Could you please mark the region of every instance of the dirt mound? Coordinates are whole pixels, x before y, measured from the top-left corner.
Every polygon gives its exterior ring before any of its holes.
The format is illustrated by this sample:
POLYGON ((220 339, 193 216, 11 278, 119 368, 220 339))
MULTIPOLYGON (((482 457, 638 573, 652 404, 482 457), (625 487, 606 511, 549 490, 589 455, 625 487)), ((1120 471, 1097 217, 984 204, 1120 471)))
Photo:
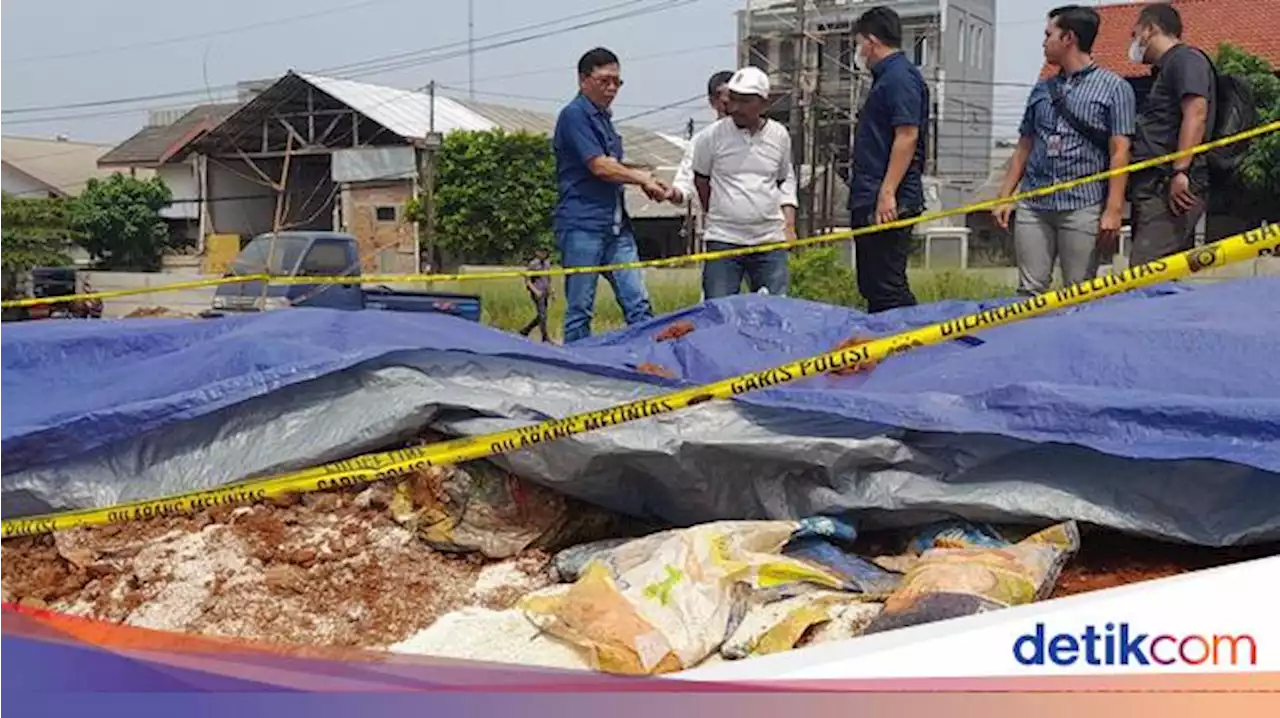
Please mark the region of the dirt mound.
POLYGON ((488 565, 480 557, 451 555, 432 550, 379 509, 361 507, 352 493, 310 494, 292 505, 265 504, 118 526, 77 529, 56 535, 5 541, 2 568, 6 597, 66 613, 156 629, 284 643, 335 646, 385 647, 421 630, 449 611, 475 605, 498 610, 509 608, 522 593, 547 585, 547 554, 533 550, 504 562, 488 565))
POLYGON ((127 319, 132 318, 196 318, 197 315, 189 313, 181 312, 164 307, 141 307, 122 317, 127 319))

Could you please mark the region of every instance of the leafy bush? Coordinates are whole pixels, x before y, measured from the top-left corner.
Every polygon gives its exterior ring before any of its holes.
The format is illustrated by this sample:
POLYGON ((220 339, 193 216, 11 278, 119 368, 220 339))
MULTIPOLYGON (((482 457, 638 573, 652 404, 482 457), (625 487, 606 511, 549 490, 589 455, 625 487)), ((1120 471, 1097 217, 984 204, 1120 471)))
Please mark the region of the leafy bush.
POLYGON ((159 177, 143 180, 127 177, 117 173, 104 180, 90 179, 84 192, 70 203, 70 227, 78 236, 77 240, 91 255, 99 267, 110 270, 153 271, 160 269, 164 253, 174 246, 167 225, 158 213, 172 202, 172 193, 159 177))
POLYGON ((790 279, 789 296, 847 307, 867 308, 865 300, 858 291, 855 273, 843 260, 839 247, 832 245, 801 250, 792 254, 789 259, 790 279))
POLYGON ((490 131, 454 132, 447 134, 437 156, 436 208, 436 243, 452 255, 473 263, 499 263, 526 260, 536 245, 551 248, 553 244, 551 221, 557 198, 554 154, 548 137, 524 133, 507 133, 499 129, 490 131))
MULTIPOLYGON (((1229 43, 1219 45, 1216 61, 1219 71, 1224 74, 1236 74, 1246 77, 1252 87, 1260 123, 1264 124, 1280 119, 1280 79, 1275 76, 1275 69, 1265 60, 1229 43)), ((1240 172, 1241 184, 1252 194, 1268 203, 1280 194, 1280 133, 1271 133, 1253 140, 1241 163, 1240 172)))

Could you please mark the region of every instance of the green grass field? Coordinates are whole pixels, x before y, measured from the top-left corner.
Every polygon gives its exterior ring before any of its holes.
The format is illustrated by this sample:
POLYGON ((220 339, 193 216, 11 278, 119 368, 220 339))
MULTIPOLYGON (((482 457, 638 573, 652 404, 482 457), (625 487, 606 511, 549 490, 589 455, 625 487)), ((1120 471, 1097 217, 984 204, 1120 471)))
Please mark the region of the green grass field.
MULTIPOLYGON (((520 279, 500 279, 435 283, 429 288, 433 291, 479 293, 483 299, 483 323, 508 331, 517 331, 534 317, 534 308, 520 279)), ((921 303, 927 303, 950 299, 965 300, 979 300, 1013 295, 1013 288, 1005 285, 992 275, 979 271, 934 271, 912 269, 910 273, 911 288, 921 303)), ((660 315, 697 304, 700 299, 700 272, 695 269, 664 269, 646 271, 646 281, 655 313, 660 315)), ((593 332, 601 333, 622 327, 625 323, 608 282, 601 279, 598 286, 593 332)), ((558 342, 563 330, 564 303, 561 281, 552 282, 555 293, 550 309, 549 329, 558 342)), ((798 295, 810 300, 827 301, 825 297, 805 296, 801 290, 798 295)), ((846 296, 844 303, 857 302, 856 296, 851 300, 846 296)))

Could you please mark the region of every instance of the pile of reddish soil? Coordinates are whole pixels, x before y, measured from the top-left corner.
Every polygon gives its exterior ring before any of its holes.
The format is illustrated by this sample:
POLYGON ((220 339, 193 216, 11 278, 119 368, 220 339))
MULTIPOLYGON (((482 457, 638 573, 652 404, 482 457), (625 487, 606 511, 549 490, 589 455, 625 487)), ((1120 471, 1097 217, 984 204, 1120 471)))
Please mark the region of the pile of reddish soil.
POLYGON ((195 318, 195 314, 181 312, 164 307, 141 307, 124 316, 123 318, 195 318))
POLYGON ((2 569, 5 599, 73 614, 156 629, 292 644, 382 647, 401 640, 433 623, 440 615, 465 606, 479 605, 498 610, 509 608, 521 594, 545 586, 547 555, 534 550, 495 565, 477 556, 455 556, 437 552, 389 518, 386 511, 348 493, 311 494, 290 505, 267 504, 115 526, 78 529, 53 535, 4 541, 2 569))
POLYGON ((1095 531, 1082 536, 1082 548, 1061 573, 1051 597, 1059 597, 1161 578, 1280 554, 1280 543, 1233 548, 1210 548, 1160 542, 1111 532, 1095 531))

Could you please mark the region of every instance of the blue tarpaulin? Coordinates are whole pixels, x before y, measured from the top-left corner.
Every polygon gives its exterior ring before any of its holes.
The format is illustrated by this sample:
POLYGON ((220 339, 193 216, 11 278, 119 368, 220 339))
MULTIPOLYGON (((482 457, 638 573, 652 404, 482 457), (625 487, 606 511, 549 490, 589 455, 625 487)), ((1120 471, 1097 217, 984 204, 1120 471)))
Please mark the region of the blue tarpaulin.
MULTIPOLYGON (((229 475, 188 476, 156 477, 149 489, 128 471, 152 472, 185 450, 211 461, 210 444, 249 436, 276 413, 296 418, 294 438, 308 430, 325 438, 286 457, 286 465, 331 458, 343 449, 371 446, 373 427, 415 417, 453 431, 483 431, 605 406, 674 387, 708 382, 820 353, 854 335, 881 336, 978 311, 994 303, 944 302, 875 315, 798 300, 745 295, 699 306, 565 348, 541 344, 443 315, 303 309, 213 320, 44 321, 10 325, 2 331, 4 492, 20 491, 58 507, 58 490, 84 482, 72 469, 93 465, 95 480, 129 489, 89 491, 80 503, 167 493, 158 489, 221 483, 278 466, 225 465, 229 475), (654 333, 680 319, 692 322, 697 330, 675 341, 654 342, 654 333), (394 385, 413 400, 392 417, 379 398, 394 385), (642 362, 664 366, 679 378, 669 381, 636 370, 642 362), (309 402, 343 407, 342 417, 305 409, 309 402)), ((743 514, 811 513, 815 499, 760 497, 736 508, 729 487, 712 487, 722 470, 679 458, 676 472, 652 455, 679 457, 691 445, 739 448, 715 459, 740 471, 766 466, 770 455, 792 468, 819 461, 829 492, 883 470, 930 477, 929 498, 904 502, 985 518, 992 510, 975 510, 971 498, 949 507, 948 486, 979 480, 1015 455, 1062 446, 1086 473, 1160 459, 1171 476, 1232 476, 1234 498, 1262 501, 1274 518, 1280 511, 1280 315, 1274 303, 1280 280, 1258 278, 1192 288, 1168 285, 985 331, 978 341, 924 347, 888 360, 869 373, 845 377, 824 376, 743 395, 730 407, 697 407, 707 421, 679 420, 710 433, 681 435, 670 422, 647 420, 631 427, 637 445, 584 437, 561 441, 628 464, 628 477, 666 471, 685 476, 693 507, 665 510, 667 520, 756 517, 743 514), (858 466, 839 470, 840 460, 799 457, 814 441, 843 441, 858 466), (869 448, 887 436, 897 448, 869 448)), ((1182 501, 1175 490, 1142 511, 1160 513, 1129 528, 1213 543, 1234 542, 1276 530, 1253 520, 1257 507, 1242 509, 1239 520, 1198 517, 1196 530, 1151 527, 1189 521, 1204 487, 1182 501)), ((556 475, 551 445, 526 466, 538 479, 570 493, 601 502, 603 489, 573 490, 580 477, 556 475)), ((1076 516, 1065 497, 1054 507, 994 511, 1089 520, 1102 497, 1093 494, 1076 516)), ((635 513, 664 512, 662 507, 634 497, 602 502, 635 513)), ((558 462, 586 472, 598 459, 558 462)), ((900 497, 892 496, 873 508, 891 510, 900 497)), ((835 508, 859 509, 861 503, 836 500, 835 508)), ((1137 509, 1116 504, 1106 510, 1120 515, 1137 509)), ((1052 491, 1071 483, 1059 475, 1052 491)), ((1020 467, 1018 481, 1035 481, 1020 467)))

